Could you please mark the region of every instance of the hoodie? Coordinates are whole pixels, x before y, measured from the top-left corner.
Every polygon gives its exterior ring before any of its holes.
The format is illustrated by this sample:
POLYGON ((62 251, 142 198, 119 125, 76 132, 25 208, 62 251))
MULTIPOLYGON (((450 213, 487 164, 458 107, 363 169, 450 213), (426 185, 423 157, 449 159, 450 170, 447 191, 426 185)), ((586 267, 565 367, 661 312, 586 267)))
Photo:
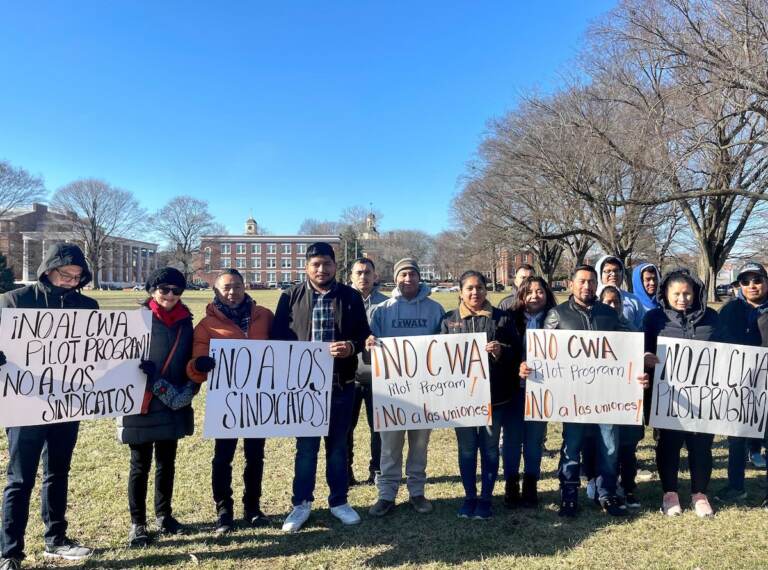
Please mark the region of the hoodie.
POLYGON ((50 246, 37 271, 38 281, 34 284, 10 291, 0 296, 0 308, 50 308, 73 309, 98 309, 98 303, 93 299, 80 294, 80 289, 89 283, 92 277, 82 250, 76 244, 66 243, 57 243, 50 246), (67 288, 55 286, 48 280, 47 272, 68 265, 75 265, 82 269, 81 279, 77 285, 71 288, 67 288))
MULTIPOLYGON (((364 350, 358 354, 358 366, 356 374, 356 380, 361 383, 370 384, 372 377, 370 355, 370 351, 364 350)), ((381 293, 378 286, 375 286, 367 298, 363 296, 363 303, 365 308, 368 321, 370 324, 373 311, 382 303, 387 301, 388 297, 381 293)), ((359 292, 353 285, 352 288, 359 292)))
POLYGON ((442 306, 434 300, 428 298, 431 292, 429 287, 425 283, 420 283, 416 296, 409 300, 405 299, 400 292, 399 287, 394 289, 390 298, 376 307, 371 316, 371 329, 374 336, 379 337, 416 336, 438 334, 445 312, 442 306))
POLYGON ((621 266, 621 279, 617 288, 621 289, 623 308, 624 306, 623 315, 633 330, 642 330, 643 323, 643 319, 646 309, 636 295, 621 287, 623 283, 625 269, 623 264, 617 257, 608 255, 600 258, 595 267, 598 277, 598 284, 597 295, 599 296, 605 285, 602 284, 602 267, 608 259, 615 259, 621 266))
POLYGON ((650 310, 661 306, 658 299, 658 293, 660 289, 661 275, 658 268, 654 264, 648 263, 642 263, 633 269, 632 278, 633 290, 634 294, 638 299, 646 310, 650 310), (657 292, 652 298, 646 291, 643 282, 642 273, 649 269, 653 270, 657 278, 657 292))

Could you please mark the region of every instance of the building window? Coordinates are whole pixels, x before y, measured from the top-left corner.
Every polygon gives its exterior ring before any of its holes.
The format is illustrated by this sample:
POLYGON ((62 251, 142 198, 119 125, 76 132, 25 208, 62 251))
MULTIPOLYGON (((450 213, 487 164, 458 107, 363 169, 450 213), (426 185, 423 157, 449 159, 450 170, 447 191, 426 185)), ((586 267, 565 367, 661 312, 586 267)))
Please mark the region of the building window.
POLYGON ((204 255, 205 261, 206 263, 210 263, 211 255, 211 249, 210 247, 206 247, 204 250, 204 255))
POLYGON ((306 275, 304 271, 301 271, 297 272, 297 277, 300 282, 304 282, 306 279, 306 275))
POLYGON ((256 283, 260 283, 261 281, 261 272, 256 272, 254 275, 254 282, 256 283))
POLYGON ((259 243, 255 244, 252 244, 251 250, 252 254, 261 254, 261 244, 257 244, 259 243))
POLYGON ((276 254, 276 251, 277 247, 275 243, 270 243, 268 244, 267 245, 267 254, 272 254, 272 255, 276 254))
POLYGON ((276 258, 272 257, 268 257, 270 258, 267 258, 267 268, 272 269, 276 268, 276 258))
POLYGON ((237 258, 236 261, 236 268, 239 269, 245 269, 246 267, 246 259, 244 258, 237 258))
POLYGON ((259 269, 261 268, 261 261, 262 261, 260 257, 256 258, 252 258, 252 268, 259 269))
POLYGON ((206 262, 208 263, 205 263, 204 270, 205 272, 209 272, 212 270, 210 262, 206 262))
POLYGON ((275 283, 276 281, 276 273, 274 272, 268 272, 267 275, 267 279, 268 283, 275 283))
POLYGON ((282 258, 281 261, 281 268, 284 269, 290 269, 291 267, 291 259, 289 258, 282 258))
POLYGON ((295 267, 298 269, 303 267, 305 263, 305 260, 302 258, 296 258, 295 261, 295 267))
POLYGON ((220 260, 220 267, 221 269, 225 269, 230 267, 230 258, 226 257, 221 257, 220 260))
POLYGON ((290 282, 291 280, 291 276, 290 272, 283 272, 282 275, 282 282, 290 282))
POLYGON ((243 243, 240 243, 236 244, 236 254, 240 255, 244 255, 246 252, 246 245, 243 243))
POLYGON ((306 249, 307 245, 303 243, 298 243, 300 244, 296 244, 296 253, 302 255, 306 254, 306 249))
POLYGON ((227 243, 222 243, 221 246, 221 254, 225 255, 229 255, 231 252, 231 245, 227 243))
POLYGON ((282 245, 282 253, 285 254, 291 254, 291 244, 289 243, 285 243, 283 244, 282 245))

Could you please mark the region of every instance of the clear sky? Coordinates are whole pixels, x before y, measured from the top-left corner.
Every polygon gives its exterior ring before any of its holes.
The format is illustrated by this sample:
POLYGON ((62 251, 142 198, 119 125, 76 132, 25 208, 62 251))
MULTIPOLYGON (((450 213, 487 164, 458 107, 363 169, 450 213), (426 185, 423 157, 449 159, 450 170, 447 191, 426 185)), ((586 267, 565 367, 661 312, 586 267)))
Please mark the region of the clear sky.
POLYGON ((157 209, 174 195, 187 194, 207 200, 218 221, 239 234, 249 212, 273 233, 294 233, 304 218, 335 219, 344 207, 372 203, 384 215, 379 229, 416 228, 435 233, 450 226, 449 203, 491 117, 502 115, 525 90, 550 91, 568 71, 589 23, 611 8, 614 2, 577 0, 473 2, 430 1, 266 2, 47 1, 33 2, 0 0, 0 157, 43 177, 50 191, 78 178, 97 177, 133 192, 148 210, 157 209))

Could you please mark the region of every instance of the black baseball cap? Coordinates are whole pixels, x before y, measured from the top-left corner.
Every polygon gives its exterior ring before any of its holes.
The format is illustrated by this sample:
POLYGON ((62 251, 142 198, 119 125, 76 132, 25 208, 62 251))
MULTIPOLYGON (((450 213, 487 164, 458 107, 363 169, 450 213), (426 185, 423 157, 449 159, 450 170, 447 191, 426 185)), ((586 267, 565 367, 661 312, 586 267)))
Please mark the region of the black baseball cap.
POLYGON ((764 278, 768 278, 768 273, 763 265, 759 263, 752 261, 747 261, 739 270, 737 276, 737 280, 741 278, 744 274, 753 273, 759 275, 764 278))

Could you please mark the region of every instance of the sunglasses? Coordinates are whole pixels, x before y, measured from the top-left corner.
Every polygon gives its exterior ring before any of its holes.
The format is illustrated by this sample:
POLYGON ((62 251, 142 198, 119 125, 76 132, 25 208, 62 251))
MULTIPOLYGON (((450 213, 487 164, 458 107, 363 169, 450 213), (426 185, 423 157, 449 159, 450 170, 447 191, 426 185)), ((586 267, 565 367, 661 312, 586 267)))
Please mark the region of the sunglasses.
POLYGON ((764 278, 760 277, 755 277, 753 278, 748 278, 740 279, 739 282, 740 285, 745 287, 751 285, 762 285, 764 282, 764 278))
POLYGON ((176 287, 168 286, 160 286, 156 288, 164 295, 171 294, 177 296, 181 296, 184 291, 184 289, 176 287))

